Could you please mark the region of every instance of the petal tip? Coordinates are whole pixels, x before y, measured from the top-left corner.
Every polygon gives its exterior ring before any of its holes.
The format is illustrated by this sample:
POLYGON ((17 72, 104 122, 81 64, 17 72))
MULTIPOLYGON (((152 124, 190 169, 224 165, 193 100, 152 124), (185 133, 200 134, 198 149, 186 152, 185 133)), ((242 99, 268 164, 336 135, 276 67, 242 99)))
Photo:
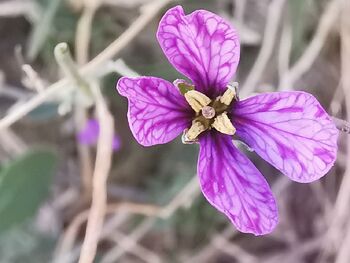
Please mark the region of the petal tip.
POLYGON ((125 82, 126 81, 130 79, 131 78, 125 77, 121 77, 117 82, 116 87, 115 87, 118 93, 123 96, 126 96, 126 92, 125 92, 128 87, 127 86, 125 82))
POLYGON ((239 151, 232 145, 230 136, 217 135, 216 133, 209 134, 200 138, 200 151, 198 163, 198 173, 202 192, 208 202, 218 210, 227 216, 232 223, 240 232, 249 233, 256 235, 264 235, 272 232, 278 222, 278 211, 275 199, 267 182, 254 165, 239 151))
POLYGON ((294 181, 301 183, 309 183, 319 179, 329 172, 336 160, 337 152, 337 141, 339 133, 329 115, 312 94, 300 91, 293 91, 289 92, 280 92, 260 94, 239 102, 239 107, 235 108, 235 126, 237 130, 237 135, 246 143, 257 152, 256 153, 294 181))

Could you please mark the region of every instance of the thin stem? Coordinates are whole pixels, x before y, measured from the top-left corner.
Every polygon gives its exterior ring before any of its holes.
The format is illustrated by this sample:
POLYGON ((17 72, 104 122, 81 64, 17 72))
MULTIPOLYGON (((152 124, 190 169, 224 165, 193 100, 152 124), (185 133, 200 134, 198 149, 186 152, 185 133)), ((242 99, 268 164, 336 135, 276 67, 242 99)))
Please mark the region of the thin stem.
MULTIPOLYGON (((81 15, 77 24, 75 40, 75 53, 76 61, 79 66, 84 65, 88 62, 89 56, 89 49, 91 38, 91 33, 93 20, 96 12, 99 6, 99 0, 93 1, 84 0, 84 9, 82 15, 81 15)), ((80 144, 77 140, 77 147, 79 159, 82 183, 83 191, 83 195, 87 200, 91 201, 93 174, 93 163, 90 149, 91 148, 87 145, 80 144)), ((88 109, 81 104, 77 103, 74 110, 76 131, 80 131, 86 124, 89 118, 88 109)))
POLYGON ((61 43, 57 44, 54 50, 54 54, 57 62, 63 71, 66 76, 74 83, 87 95, 91 97, 92 97, 92 94, 89 88, 89 85, 86 80, 84 80, 80 74, 76 65, 71 56, 67 43, 61 43))
POLYGON ((111 165, 113 148, 112 150, 112 143, 114 131, 114 127, 113 118, 100 91, 99 87, 96 85, 94 89, 96 100, 96 107, 97 115, 100 126, 100 132, 97 145, 97 149, 95 167, 93 177, 93 183, 92 202, 87 225, 86 232, 79 260, 79 263, 88 263, 93 262, 96 253, 98 241, 102 230, 107 204, 107 195, 106 184, 111 165))

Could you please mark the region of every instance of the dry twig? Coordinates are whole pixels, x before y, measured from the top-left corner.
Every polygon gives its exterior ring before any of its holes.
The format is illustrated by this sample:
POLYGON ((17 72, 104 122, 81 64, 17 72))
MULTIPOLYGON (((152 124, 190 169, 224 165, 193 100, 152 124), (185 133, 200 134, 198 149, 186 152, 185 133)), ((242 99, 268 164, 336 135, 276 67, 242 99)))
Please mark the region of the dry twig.
POLYGON ((113 235, 110 235, 110 238, 121 247, 126 250, 126 251, 135 255, 141 260, 145 262, 152 263, 158 263, 162 262, 161 258, 156 254, 148 249, 147 249, 139 244, 133 239, 128 236, 121 233, 117 231, 113 231, 113 235))
MULTIPOLYGON (((79 231, 82 225, 87 221, 90 211, 90 209, 81 212, 73 219, 58 243, 58 245, 54 254, 54 258, 57 262, 61 262, 67 253, 72 250, 75 241, 79 231)), ((121 203, 113 204, 108 204, 106 210, 106 214, 115 214, 117 215, 125 213, 130 214, 136 214, 148 216, 155 216, 159 211, 161 209, 153 205, 142 204, 138 204, 132 203, 125 202, 121 203)), ((105 236, 112 231, 107 231, 101 236, 105 236)))
POLYGON ((339 0, 332 0, 325 8, 324 14, 323 12, 315 34, 312 40, 301 56, 297 61, 284 75, 281 80, 279 90, 289 90, 293 89, 294 83, 299 79, 309 70, 318 56, 324 45, 326 39, 337 20, 339 15, 340 9, 339 4, 339 0))
MULTIPOLYGON (((142 30, 155 16, 162 8, 173 0, 155 0, 142 8, 142 12, 138 19, 118 38, 90 62, 81 68, 80 74, 90 75, 102 74, 97 70, 107 62, 114 57, 134 39, 142 30)), ((45 91, 33 97, 9 114, 0 120, 0 129, 2 129, 10 126, 51 97, 66 87, 68 83, 67 79, 63 79, 48 87, 45 91)))
MULTIPOLYGON (((78 65, 83 65, 87 63, 89 58, 89 47, 91 38, 91 34, 92 22, 97 9, 99 5, 99 1, 90 1, 84 0, 84 10, 77 24, 76 34, 75 41, 75 48, 76 52, 75 56, 78 65)), ((83 195, 87 200, 91 200, 92 186, 92 179, 93 173, 91 152, 88 145, 84 145, 77 142, 77 147, 80 165, 81 176, 82 180, 83 195)), ((88 113, 86 107, 77 103, 76 103, 74 111, 74 117, 75 122, 76 132, 79 132, 86 124, 88 120, 88 113)))
MULTIPOLYGON (((123 247, 115 247, 106 253, 100 263, 110 263, 115 262, 128 250, 125 248, 132 249, 136 243, 137 245, 138 240, 141 239, 154 224, 156 220, 155 221, 155 217, 159 217, 163 219, 169 218, 174 212, 182 206, 187 205, 193 201, 195 196, 196 196, 200 193, 197 176, 194 176, 178 194, 171 200, 169 204, 164 207, 153 217, 145 219, 145 220, 127 236, 132 239, 133 243, 125 241, 128 245, 124 245, 123 247)), ((113 235, 113 233, 110 234, 113 235)), ((120 241, 123 242, 123 240, 120 241)))
MULTIPOLYGON (((347 225, 344 239, 336 244, 336 247, 340 246, 336 259, 336 263, 344 263, 349 262, 350 254, 349 248, 350 246, 350 224, 347 217, 349 216, 348 207, 350 200, 350 166, 347 161, 347 164, 343 179, 339 191, 338 197, 336 201, 335 212, 335 218, 331 227, 338 228, 340 233, 342 231, 344 224, 347 225)), ((349 15, 350 9, 350 2, 346 0, 342 0, 341 11, 341 46, 342 86, 344 90, 347 116, 348 120, 350 119, 350 48, 350 19, 349 15)), ((347 154, 350 155, 350 138, 347 138, 347 154)))
MULTIPOLYGON (((146 219, 144 223, 139 226, 129 237, 129 238, 136 235, 135 242, 153 225, 156 217, 164 219, 168 218, 179 208, 184 205, 187 205, 199 192, 198 181, 195 175, 182 190, 165 206, 163 208, 152 205, 126 202, 114 204, 109 204, 107 207, 107 214, 116 213, 138 214, 152 217, 150 220, 146 219)), ((77 215, 72 221, 59 242, 59 244, 56 249, 55 256, 56 262, 61 262, 63 258, 66 258, 66 254, 71 251, 77 236, 79 230, 84 222, 87 220, 90 210, 85 210, 77 215)), ((105 255, 107 262, 116 262, 115 254, 118 259, 122 254, 129 250, 125 247, 121 248, 113 249, 105 255), (112 258, 111 261, 107 258, 112 258)), ((127 248, 131 247, 132 249, 134 243, 127 242, 127 248)), ((114 235, 112 231, 108 231, 103 237, 110 235, 114 235)))
POLYGON ((254 64, 252 69, 248 75, 241 91, 242 96, 244 97, 252 93, 256 88, 261 76, 264 71, 273 51, 275 44, 279 27, 279 23, 283 9, 286 0, 273 0, 269 6, 268 11, 266 24, 265 26, 263 42, 258 56, 254 64))
POLYGON ((102 229, 106 207, 107 196, 106 185, 111 164, 112 154, 112 145, 114 130, 113 116, 110 113, 98 86, 95 86, 94 90, 95 94, 97 115, 100 126, 100 131, 97 146, 97 150, 96 159, 93 177, 93 183, 92 202, 87 225, 86 233, 81 252, 79 262, 82 263, 86 263, 93 262, 96 253, 99 237, 102 229))

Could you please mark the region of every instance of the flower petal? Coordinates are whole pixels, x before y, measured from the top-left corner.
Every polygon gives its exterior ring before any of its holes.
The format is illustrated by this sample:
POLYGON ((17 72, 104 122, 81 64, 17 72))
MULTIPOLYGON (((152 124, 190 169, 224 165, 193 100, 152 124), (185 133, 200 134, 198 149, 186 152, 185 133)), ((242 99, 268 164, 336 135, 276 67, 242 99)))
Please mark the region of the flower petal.
POLYGON ((113 150, 117 152, 121 147, 121 141, 119 136, 118 135, 114 135, 112 143, 112 146, 113 150))
POLYGON ((181 6, 177 6, 168 10, 160 22, 157 34, 157 38, 164 53, 175 68, 192 80, 198 90, 211 97, 219 96, 224 90, 236 71, 237 66, 239 61, 240 51, 239 39, 236 30, 222 18, 208 11, 200 10, 194 12, 186 16, 181 6))
POLYGON ((311 182, 318 179, 326 174, 334 164, 337 152, 337 145, 338 131, 330 117, 315 98, 310 94, 303 92, 276 92, 272 93, 261 94, 236 103, 233 109, 233 123, 237 130, 237 135, 263 158, 293 180, 299 182, 311 182))
POLYGON ((163 144, 172 140, 176 137, 186 128, 190 126, 192 112, 189 106, 183 97, 173 84, 167 81, 153 77, 147 77, 131 78, 123 77, 118 81, 117 88, 118 92, 123 96, 127 97, 129 101, 128 114, 129 125, 134 136, 139 143, 145 146, 149 146, 157 144, 163 144))
MULTIPOLYGON (((88 119, 86 123, 84 128, 80 131, 78 132, 77 137, 78 140, 80 144, 84 145, 95 146, 97 143, 100 130, 100 126, 98 121, 99 120, 91 118, 93 119, 88 119)), ((115 152, 116 152, 120 149, 121 145, 121 141, 118 135, 116 133, 113 138, 112 147, 115 152)))
POLYGON ((218 132, 209 132, 200 138, 200 151, 198 165, 198 171, 202 192, 209 202, 220 211, 224 213, 241 232, 250 233, 257 235, 262 235, 271 232, 276 225, 278 220, 278 214, 275 201, 268 184, 262 175, 246 156, 243 155, 233 144, 230 136, 217 133, 218 132))
POLYGON ((97 120, 95 119, 88 119, 86 123, 84 128, 80 131, 78 132, 77 137, 78 140, 80 144, 87 145, 94 145, 98 142, 97 141, 99 134, 99 124, 97 120))

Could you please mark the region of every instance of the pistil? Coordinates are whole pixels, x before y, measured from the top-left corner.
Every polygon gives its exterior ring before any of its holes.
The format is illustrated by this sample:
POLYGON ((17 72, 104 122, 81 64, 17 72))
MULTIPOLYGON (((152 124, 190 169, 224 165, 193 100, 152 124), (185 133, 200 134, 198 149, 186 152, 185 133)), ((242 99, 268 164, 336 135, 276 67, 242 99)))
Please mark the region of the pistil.
POLYGON ((202 109, 202 113, 203 117, 207 119, 211 119, 215 117, 216 113, 214 108, 210 106, 204 106, 202 109))

